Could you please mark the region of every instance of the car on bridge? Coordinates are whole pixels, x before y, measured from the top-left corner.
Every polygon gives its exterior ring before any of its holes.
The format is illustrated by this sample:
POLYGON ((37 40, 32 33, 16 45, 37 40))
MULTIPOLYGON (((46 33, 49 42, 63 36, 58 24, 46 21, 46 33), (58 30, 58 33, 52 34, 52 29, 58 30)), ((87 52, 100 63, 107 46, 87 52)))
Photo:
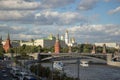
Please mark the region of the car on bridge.
POLYGON ((59 70, 63 70, 63 62, 61 61, 54 61, 53 66, 53 68, 59 70))
POLYGON ((88 67, 89 66, 88 61, 80 61, 80 65, 84 67, 88 67))

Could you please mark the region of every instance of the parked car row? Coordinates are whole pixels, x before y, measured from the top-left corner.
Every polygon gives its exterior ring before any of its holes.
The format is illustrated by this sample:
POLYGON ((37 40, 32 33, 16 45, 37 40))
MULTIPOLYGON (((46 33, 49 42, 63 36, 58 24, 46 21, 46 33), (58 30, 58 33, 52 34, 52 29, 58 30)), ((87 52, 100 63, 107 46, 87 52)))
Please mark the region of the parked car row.
POLYGON ((10 72, 14 78, 16 78, 18 80, 39 80, 34 76, 36 75, 31 74, 33 73, 27 72, 25 69, 24 71, 19 67, 12 67, 10 71, 10 72))

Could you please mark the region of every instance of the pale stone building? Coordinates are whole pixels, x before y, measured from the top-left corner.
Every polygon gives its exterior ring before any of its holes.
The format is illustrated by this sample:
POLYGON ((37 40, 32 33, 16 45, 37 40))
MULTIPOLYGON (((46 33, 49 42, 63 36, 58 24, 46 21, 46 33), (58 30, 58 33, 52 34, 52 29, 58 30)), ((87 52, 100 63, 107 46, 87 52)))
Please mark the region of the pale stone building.
POLYGON ((108 47, 112 47, 118 49, 120 44, 118 43, 113 43, 115 42, 112 43, 95 43, 96 46, 101 46, 101 47, 105 44, 107 48, 108 47))
MULTIPOLYGON (((20 44, 21 46, 25 44, 25 45, 34 46, 32 45, 36 46, 40 46, 44 48, 45 46, 46 48, 53 47, 54 46, 56 39, 56 38, 51 35, 47 38, 45 38, 37 39, 32 42, 33 41, 24 42, 20 42, 20 44)), ((65 41, 61 40, 60 41, 60 46, 62 47, 66 47, 65 41)))

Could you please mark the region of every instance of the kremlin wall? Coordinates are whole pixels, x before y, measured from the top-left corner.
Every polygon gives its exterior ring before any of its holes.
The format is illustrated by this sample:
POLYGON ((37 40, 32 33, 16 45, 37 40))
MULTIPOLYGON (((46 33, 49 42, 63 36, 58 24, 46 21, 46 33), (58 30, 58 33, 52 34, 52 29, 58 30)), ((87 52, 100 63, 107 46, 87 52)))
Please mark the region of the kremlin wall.
MULTIPOLYGON (((43 48, 49 48, 57 45, 58 46, 56 47, 54 48, 56 49, 58 49, 58 53, 59 51, 59 49, 57 48, 59 46, 60 47, 65 47, 70 46, 68 47, 77 46, 77 43, 75 42, 75 38, 71 38, 68 31, 67 29, 64 35, 60 35, 60 38, 58 34, 56 37, 51 34, 46 38, 42 38, 29 41, 25 41, 19 40, 21 41, 17 40, 10 40, 10 36, 8 32, 8 34, 7 39, 3 41, 2 38, 2 36, 0 40, 0 41, 3 46, 3 47, 6 52, 10 49, 9 48, 13 47, 24 46, 22 45, 35 46, 41 46, 43 48)), ((112 47, 118 49, 120 47, 119 44, 116 43, 94 43, 94 46, 103 46, 103 44, 105 44, 106 47, 112 47)), ((94 50, 93 53, 95 53, 94 50)))
POLYGON ((11 40, 10 41, 10 37, 9 33, 8 36, 6 40, 4 41, 3 42, 1 37, 1 42, 6 53, 9 49, 9 48, 13 47, 24 46, 22 45, 35 46, 41 46, 43 48, 49 48, 55 46, 57 47, 54 47, 58 50, 56 51, 59 52, 59 47, 75 46, 78 44, 76 43, 74 38, 70 38, 69 35, 68 30, 67 32, 66 30, 65 35, 60 36, 60 39, 58 35, 56 37, 51 34, 46 38, 42 38, 29 41, 25 41, 19 40, 21 41, 17 40, 19 41, 11 40))

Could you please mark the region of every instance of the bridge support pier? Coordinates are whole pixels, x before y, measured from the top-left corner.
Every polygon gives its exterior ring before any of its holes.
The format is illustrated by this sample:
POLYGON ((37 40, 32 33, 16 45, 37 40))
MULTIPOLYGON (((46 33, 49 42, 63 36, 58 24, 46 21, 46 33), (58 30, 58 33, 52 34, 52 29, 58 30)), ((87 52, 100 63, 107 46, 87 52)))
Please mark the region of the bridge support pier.
POLYGON ((107 63, 108 65, 120 67, 120 62, 112 61, 112 54, 107 54, 107 63))
POLYGON ((107 54, 107 64, 109 64, 112 60, 112 54, 107 54))

